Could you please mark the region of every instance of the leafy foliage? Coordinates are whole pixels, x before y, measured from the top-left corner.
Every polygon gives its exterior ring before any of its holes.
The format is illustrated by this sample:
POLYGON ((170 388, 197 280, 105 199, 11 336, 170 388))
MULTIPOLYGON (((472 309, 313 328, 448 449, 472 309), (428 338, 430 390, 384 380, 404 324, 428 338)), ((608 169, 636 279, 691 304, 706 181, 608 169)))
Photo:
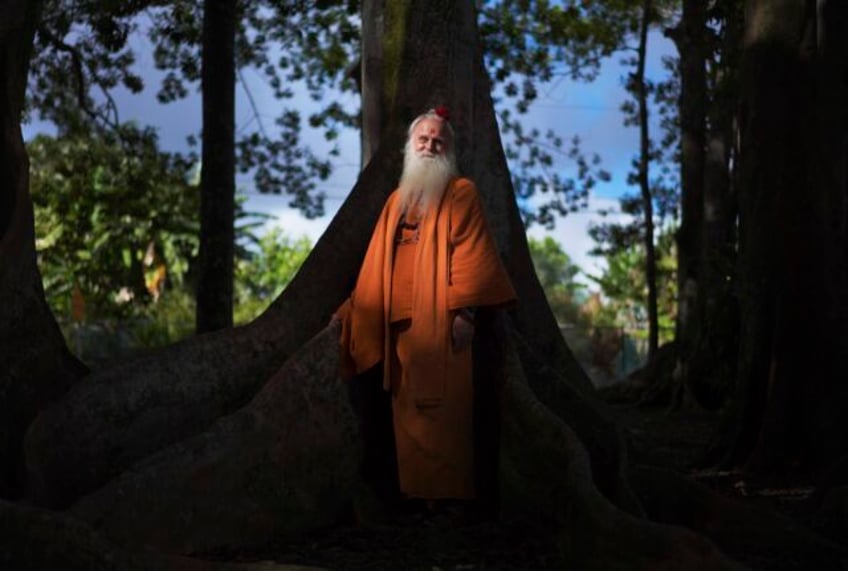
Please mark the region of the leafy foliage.
POLYGON ((563 2, 550 2, 546 0, 497 0, 484 3, 480 8, 480 29, 487 68, 494 81, 504 83, 504 94, 515 99, 518 112, 525 112, 538 94, 537 82, 548 82, 559 76, 567 76, 574 80, 591 81, 596 77, 603 59, 619 49, 626 35, 635 31, 635 10, 632 2, 625 0, 603 0, 591 2, 580 0, 567 0, 563 2))
POLYGON ((563 148, 563 134, 524 128, 522 117, 529 109, 543 85, 565 77, 578 81, 593 81, 603 60, 622 48, 626 39, 635 29, 635 10, 631 3, 621 0, 549 2, 545 0, 498 0, 484 3, 480 8, 480 30, 487 69, 504 97, 496 102, 506 153, 525 225, 539 223, 548 228, 554 228, 556 218, 586 207, 590 190, 600 181, 610 181, 610 174, 601 167, 599 154, 585 155, 578 136, 571 136, 569 148, 563 148), (554 166, 561 157, 575 166, 569 173, 554 166))
POLYGON ((577 324, 586 325, 586 317, 580 312, 580 306, 585 300, 585 286, 574 279, 583 271, 574 264, 556 240, 549 236, 540 241, 534 238, 528 238, 528 244, 536 273, 552 311, 558 322, 562 324, 577 324))
MULTIPOLYGON (((358 127, 359 114, 326 97, 328 90, 357 91, 359 51, 358 2, 351 0, 298 0, 282 3, 265 0, 245 0, 240 3, 240 26, 237 39, 238 79, 254 109, 252 123, 238 134, 238 169, 253 175, 256 186, 261 192, 286 193, 292 197, 291 205, 309 216, 322 216, 324 195, 316 190, 316 181, 328 178, 337 147, 326 157, 318 157, 300 141, 304 121, 323 129, 329 142, 335 140, 343 128, 358 127), (282 106, 272 125, 267 125, 243 78, 246 70, 261 76, 280 102, 291 98, 299 85, 322 107, 306 119, 299 110, 282 106)), ((493 0, 481 3, 478 12, 486 65, 504 99, 496 102, 516 190, 526 224, 539 223, 552 228, 557 217, 585 207, 589 190, 610 176, 600 165, 600 156, 584 154, 577 136, 570 137, 566 149, 563 134, 524 128, 522 118, 543 85, 563 77, 590 82, 595 77, 603 59, 624 48, 637 27, 637 9, 627 0, 549 2, 545 0, 493 0), (574 165, 566 170, 556 165, 563 159, 574 165)), ((155 66, 164 74, 156 95, 162 103, 186 97, 199 82, 202 3, 198 0, 141 0, 103 5, 93 0, 48 0, 47 17, 39 31, 30 89, 30 109, 63 126, 81 115, 64 111, 83 109, 85 117, 104 127, 120 123, 111 92, 118 85, 137 93, 145 87, 134 69, 137 54, 130 39, 145 36, 153 43, 155 66)))
POLYGON ((44 15, 36 34, 27 93, 27 111, 53 122, 61 128, 77 127, 83 119, 99 126, 117 130, 120 124, 119 111, 112 96, 113 90, 120 86, 136 94, 143 89, 143 79, 132 70, 137 58, 127 41, 137 29, 136 16, 140 10, 155 3, 142 1, 112 2, 107 6, 95 0, 47 0, 43 10, 44 15))
POLYGON ((38 254, 48 301, 58 315, 67 315, 72 289, 78 287, 91 315, 104 317, 136 314, 161 294, 165 279, 174 286, 182 283, 197 248, 197 217, 199 194, 188 182, 190 165, 179 156, 160 152, 153 130, 123 123, 114 131, 104 131, 98 134, 76 132, 60 138, 38 136, 29 144, 28 151, 31 157, 31 191, 34 204, 38 254))
MULTIPOLYGON (((594 317, 596 325, 622 327, 632 332, 641 331, 646 335, 648 318, 646 305, 647 289, 645 274, 645 258, 644 247, 639 241, 634 241, 627 245, 620 243, 617 247, 606 249, 597 249, 592 253, 603 256, 607 267, 601 276, 587 276, 599 285, 605 302, 594 317)), ((674 335, 677 301, 676 252, 673 226, 667 228, 659 235, 657 243, 657 273, 659 336, 661 342, 670 341, 674 335)))
MULTIPOLYGON (((259 192, 285 193, 293 197, 291 204, 309 218, 323 215, 324 194, 316 191, 315 181, 328 179, 331 171, 331 161, 319 157, 301 143, 302 117, 298 109, 282 108, 270 128, 265 125, 264 116, 256 106, 243 75, 243 70, 251 70, 261 76, 279 101, 293 98, 295 85, 302 85, 314 101, 324 101, 327 89, 352 89, 354 85, 348 68, 357 61, 359 30, 354 19, 356 3, 300 1, 282 3, 253 0, 240 3, 240 25, 237 38, 238 79, 253 107, 252 128, 240 134, 237 144, 239 169, 244 173, 252 172, 259 192)), ((149 37, 155 43, 154 59, 157 67, 166 74, 157 96, 162 103, 186 97, 191 86, 199 83, 200 18, 198 1, 176 0, 170 7, 151 11, 149 37)), ((326 140, 338 138, 339 128, 356 126, 357 115, 344 109, 335 99, 309 118, 310 125, 324 128, 326 140)), ((330 151, 330 156, 338 156, 338 147, 330 151)))
MULTIPOLYGON (((162 104, 186 97, 199 82, 202 3, 198 0, 112 2, 105 4, 91 0, 48 0, 44 12, 47 16, 38 29, 28 91, 27 110, 55 123, 61 130, 79 128, 81 122, 115 131, 120 124, 119 113, 112 91, 121 86, 137 94, 146 87, 134 67, 137 56, 134 46, 143 34, 153 43, 154 64, 164 75, 156 95, 162 104)), ((267 128, 241 73, 250 68, 262 76, 280 101, 293 97, 295 84, 303 84, 314 101, 322 101, 328 87, 349 89, 354 85, 347 68, 356 60, 358 29, 355 20, 356 2, 306 1, 280 3, 258 0, 240 2, 241 15, 237 41, 238 78, 253 108, 254 117, 250 129, 243 129, 237 142, 239 170, 252 173, 257 189, 262 192, 285 193, 293 197, 291 204, 309 217, 323 215, 323 193, 315 192, 317 180, 325 180, 331 172, 330 160, 315 155, 300 140, 302 120, 299 110, 282 107, 272 126, 267 128)), ((357 115, 333 101, 309 118, 311 126, 323 126, 328 140, 337 138, 340 127, 356 125, 357 115)), ((194 145, 196 137, 191 135, 189 142, 194 145)))
MULTIPOLYGON (((199 197, 196 168, 180 155, 161 152, 153 129, 123 123, 116 132, 108 130, 96 133, 82 131, 55 138, 40 134, 27 146, 31 159, 31 191, 34 203, 38 254, 48 301, 58 316, 68 316, 72 291, 77 288, 85 302, 87 315, 93 319, 140 316, 153 310, 153 302, 168 299, 178 290, 191 291, 191 270, 197 254, 199 219, 199 197)), ((236 216, 236 264, 240 267, 239 280, 250 280, 250 271, 257 268, 288 275, 287 262, 279 255, 271 262, 263 262, 249 246, 252 242, 263 252, 276 253, 268 241, 282 238, 277 234, 272 237, 257 238, 254 233, 268 220, 268 215, 243 211, 244 197, 238 197, 236 216), (271 263, 284 263, 278 271, 269 267, 271 263)), ((257 284, 275 284, 272 277, 264 276, 257 284)), ((252 288, 257 295, 268 295, 258 288, 252 288)), ((299 241, 297 247, 307 250, 299 241)))
MULTIPOLYGON (((653 108, 658 112, 661 137, 649 140, 648 160, 653 169, 653 177, 649 181, 649 188, 655 213, 660 224, 669 218, 676 218, 679 206, 680 130, 678 111, 678 102, 680 94, 679 61, 677 57, 665 56, 662 61, 666 74, 664 80, 659 82, 644 78, 647 95, 653 102, 653 108)), ((638 126, 640 121, 636 99, 638 95, 639 86, 635 82, 635 73, 630 73, 625 85, 632 98, 622 105, 625 126, 638 126)), ((621 211, 638 218, 644 216, 644 205, 641 198, 635 194, 627 194, 621 200, 621 211)), ((628 185, 638 186, 639 158, 634 156, 627 178, 628 185)), ((634 68, 637 62, 632 58, 624 61, 634 68)))
MULTIPOLYGON (((521 118, 538 96, 542 86, 566 77, 576 81, 593 81, 605 59, 617 53, 625 53, 624 64, 635 65, 633 41, 638 35, 641 9, 639 4, 628 0, 615 0, 550 2, 546 0, 499 0, 483 3, 480 9, 480 28, 487 68, 505 99, 498 102, 498 115, 515 188, 525 224, 539 223, 550 229, 555 225, 556 218, 586 207, 589 193, 598 182, 610 180, 610 174, 601 167, 601 158, 596 154, 586 155, 577 136, 572 137, 570 146, 564 150, 562 134, 524 128, 521 118), (560 156, 574 165, 574 170, 553 167, 560 156), (514 105, 516 112, 510 111, 509 104, 514 105)), ((660 168, 652 183, 661 218, 676 208, 676 152, 664 157, 662 149, 676 148, 676 103, 677 87, 673 80, 668 83, 648 84, 649 93, 654 96, 666 133, 663 144, 652 147, 652 159, 660 168)), ((674 19, 679 7, 679 0, 656 0, 651 21, 653 26, 661 28, 674 19)), ((625 125, 638 125, 638 114, 634 103, 624 104, 625 125)), ((634 74, 629 74, 626 83, 628 90, 634 90, 634 74)), ((674 66, 677 62, 669 60, 666 66, 674 66)))
POLYGON ((312 249, 312 245, 308 237, 304 236, 296 240, 289 238, 280 228, 273 228, 264 234, 258 241, 256 250, 248 252, 247 256, 238 262, 236 268, 236 317, 235 322, 246 322, 256 317, 275 299, 292 280, 312 249))

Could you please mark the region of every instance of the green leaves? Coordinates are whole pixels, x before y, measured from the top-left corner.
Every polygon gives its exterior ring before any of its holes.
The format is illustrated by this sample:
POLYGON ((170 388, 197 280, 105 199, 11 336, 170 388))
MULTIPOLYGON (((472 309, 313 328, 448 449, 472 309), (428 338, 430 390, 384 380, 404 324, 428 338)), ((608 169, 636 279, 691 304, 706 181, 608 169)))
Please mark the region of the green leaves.
POLYGON ((491 76, 500 83, 510 77, 524 77, 531 81, 522 83, 522 90, 515 92, 520 110, 536 98, 534 87, 539 83, 549 81, 556 76, 567 76, 574 80, 590 81, 596 76, 602 59, 623 47, 629 30, 629 24, 636 16, 636 8, 624 0, 612 0, 549 2, 545 0, 497 0, 484 3, 480 9, 480 31, 484 46, 486 64, 491 76))
MULTIPOLYGON (((647 285, 645 275, 645 250, 639 239, 638 225, 631 226, 615 225, 604 228, 623 231, 629 229, 633 235, 603 235, 608 240, 616 240, 615 244, 606 243, 606 247, 599 248, 593 253, 603 256, 607 267, 600 276, 587 276, 598 285, 605 300, 603 308, 598 317, 598 325, 623 327, 631 331, 639 330, 647 331, 647 285)), ((662 231, 657 240, 656 255, 659 331, 660 340, 664 342, 673 339, 676 313, 677 289, 677 261, 674 235, 676 228, 672 226, 662 231)), ((593 238, 601 239, 596 226, 593 238)))
POLYGON ((506 152, 523 219, 527 226, 538 223, 552 229, 557 218, 585 207, 588 193, 598 181, 608 181, 611 175, 600 167, 600 158, 596 153, 589 157, 582 151, 579 139, 573 138, 569 149, 563 149, 561 134, 524 129, 521 115, 527 112, 545 84, 564 77, 577 81, 592 81, 597 75, 604 58, 625 47, 631 33, 630 23, 636 19, 638 11, 629 1, 615 0, 549 2, 545 0, 497 0, 484 3, 480 9, 480 29, 484 50, 484 59, 490 75, 500 87, 503 99, 496 102, 506 152), (564 159, 569 166, 561 167, 564 159), (513 106, 518 115, 510 111, 513 106))
POLYGON ((258 241, 256 250, 248 252, 246 257, 236 264, 236 281, 235 295, 236 299, 235 320, 240 323, 251 320, 263 311, 283 290, 292 280, 312 249, 311 241, 306 236, 293 240, 278 228, 273 228, 262 236, 258 241))
POLYGON ((61 317, 67 309, 69 284, 77 283, 86 300, 90 315, 105 317, 139 314, 152 300, 154 295, 145 284, 144 273, 147 268, 162 265, 167 268, 169 285, 181 284, 196 247, 198 192, 186 182, 189 166, 181 157, 160 153, 154 132, 128 124, 121 125, 117 133, 74 133, 62 138, 38 136, 28 146, 31 162, 31 189, 35 210, 38 258, 45 283, 45 294, 55 312, 61 317), (121 291, 129 301, 115 302, 121 291))
POLYGON ((562 249, 561 245, 552 238, 547 236, 544 240, 538 240, 531 237, 527 240, 536 273, 554 315, 560 324, 584 324, 585 318, 581 313, 580 306, 585 300, 585 286, 575 281, 576 276, 582 273, 579 267, 573 264, 570 258, 562 249))
MULTIPOLYGON (((254 118, 239 133, 237 160, 242 172, 251 172, 259 192, 291 194, 291 204, 310 218, 323 214, 323 194, 315 192, 316 182, 328 178, 332 162, 314 153, 301 139, 301 113, 284 102, 304 90, 321 106, 308 120, 313 127, 322 129, 327 141, 337 140, 341 128, 358 126, 358 110, 343 107, 335 97, 326 97, 328 89, 356 91, 357 87, 350 69, 358 61, 359 37, 357 2, 295 0, 281 3, 264 0, 246 0, 239 3, 239 27, 235 44, 238 70, 249 69, 264 80, 280 103, 274 124, 266 126, 268 112, 253 108, 254 118)), ((160 84, 155 87, 158 101, 164 104, 188 97, 200 83, 203 4, 197 0, 136 0, 125 2, 98 2, 91 0, 49 0, 43 12, 47 15, 38 31, 31 70, 27 109, 52 122, 64 133, 94 129, 120 130, 119 112, 111 93, 118 85, 138 94, 145 86, 135 66, 137 51, 149 40, 155 66, 164 74, 160 84)), ((240 88, 249 91, 239 72, 240 88)), ((336 156, 339 150, 333 147, 329 156, 336 156)))

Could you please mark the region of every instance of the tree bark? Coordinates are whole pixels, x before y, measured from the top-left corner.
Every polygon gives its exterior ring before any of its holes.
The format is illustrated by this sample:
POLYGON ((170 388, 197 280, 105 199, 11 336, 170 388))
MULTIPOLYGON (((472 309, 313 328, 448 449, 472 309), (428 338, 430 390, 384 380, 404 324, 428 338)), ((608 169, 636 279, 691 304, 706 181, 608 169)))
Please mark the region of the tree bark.
POLYGON ((658 319, 656 262, 656 256, 654 238, 653 201, 649 177, 650 155, 650 143, 648 119, 648 90, 645 75, 648 33, 653 9, 653 0, 643 0, 640 22, 639 41, 637 52, 637 68, 633 78, 637 98, 640 135, 640 145, 639 166, 637 176, 641 194, 644 219, 643 242, 645 249, 645 272, 647 289, 647 304, 649 327, 648 362, 653 361, 658 347, 659 324, 658 319))
POLYGON ((385 0, 363 0, 361 7, 362 30, 361 35, 361 92, 362 98, 361 137, 361 168, 368 164, 379 146, 381 134, 385 127, 384 117, 382 111, 386 103, 383 91, 383 66, 384 42, 387 38, 385 34, 386 4, 385 0))
POLYGON ((735 222, 737 211, 731 188, 731 153, 734 148, 734 120, 738 97, 738 58, 742 11, 729 3, 716 10, 721 18, 715 42, 709 40, 706 7, 703 3, 686 0, 681 23, 673 32, 681 59, 681 185, 682 223, 678 235, 678 311, 675 342, 677 350, 674 373, 669 381, 674 393, 672 403, 675 407, 689 401, 710 409, 719 408, 726 399, 735 374, 736 352, 738 345, 738 306, 733 288, 735 274, 733 270, 736 243, 735 222), (715 54, 710 61, 708 79, 707 66, 709 53, 715 54))
POLYGON ((365 168, 349 197, 286 290, 264 314, 248 325, 191 338, 158 352, 94 374, 34 422, 27 435, 28 481, 31 498, 45 505, 64 506, 81 495, 93 491, 145 456, 208 428, 218 418, 243 406, 299 347, 326 324, 331 314, 352 288, 374 223, 399 174, 401 140, 397 138, 365 168))
POLYGON ((846 316, 846 207, 846 145, 848 141, 848 124, 844 102, 848 93, 844 80, 848 58, 848 6, 841 2, 773 2, 751 0, 747 3, 742 74, 739 274, 740 278, 741 326, 733 443, 726 460, 744 467, 752 478, 772 479, 822 476, 848 449, 848 435, 843 407, 848 401, 848 387, 842 382, 847 340, 842 327, 846 316))
POLYGON ((22 441, 26 428, 35 416, 46 404, 62 395, 85 369, 67 350, 63 336, 45 300, 36 260, 32 203, 28 192, 29 164, 21 134, 20 123, 35 28, 42 9, 41 2, 13 1, 0 5, 0 300, 0 441, 0 497, 18 497, 22 492, 22 441))
POLYGON ((196 331, 200 333, 233 327, 235 184, 235 70, 236 0, 205 0, 203 16, 201 82, 203 115, 201 181, 201 220, 198 267, 196 275, 196 331))
POLYGON ((203 432, 157 452, 100 489, 76 502, 68 511, 76 517, 95 526, 120 544, 143 543, 171 553, 209 553, 227 546, 259 547, 287 533, 319 529, 335 524, 362 491, 358 473, 361 455, 360 437, 346 386, 337 380, 339 325, 334 323, 308 342, 273 376, 251 402, 233 414, 221 418, 203 432))
POLYGON ((681 224, 677 234, 678 303, 675 341, 677 349, 676 382, 685 386, 691 374, 689 368, 700 330, 702 316, 698 310, 698 298, 704 293, 700 275, 704 217, 705 155, 705 136, 707 103, 706 90, 706 7, 701 0, 684 0, 681 21, 674 36, 680 58, 680 77, 681 89, 679 105, 679 113, 681 129, 681 177, 680 181, 681 203, 681 224))
POLYGON ((734 271, 737 239, 736 222, 738 211, 732 183, 731 158, 738 155, 735 120, 739 91, 739 57, 742 27, 742 10, 737 6, 728 3, 722 23, 716 60, 713 64, 710 84, 712 88, 705 156, 703 219, 700 241, 700 294, 697 299, 697 312, 701 324, 690 359, 686 386, 699 403, 709 408, 718 408, 728 399, 736 372, 739 320, 738 301, 734 287, 737 277, 734 271))

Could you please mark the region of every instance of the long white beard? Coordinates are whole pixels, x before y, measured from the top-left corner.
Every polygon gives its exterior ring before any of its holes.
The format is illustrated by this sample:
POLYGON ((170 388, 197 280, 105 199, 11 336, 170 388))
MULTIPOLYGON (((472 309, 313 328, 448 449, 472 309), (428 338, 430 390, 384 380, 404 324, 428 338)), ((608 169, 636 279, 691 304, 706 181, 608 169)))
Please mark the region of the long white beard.
POLYGON ((422 216, 438 204, 449 181, 457 175, 457 170, 455 158, 452 154, 432 155, 425 153, 416 153, 408 144, 405 152, 403 172, 399 184, 399 197, 402 210, 404 214, 414 207, 422 216))

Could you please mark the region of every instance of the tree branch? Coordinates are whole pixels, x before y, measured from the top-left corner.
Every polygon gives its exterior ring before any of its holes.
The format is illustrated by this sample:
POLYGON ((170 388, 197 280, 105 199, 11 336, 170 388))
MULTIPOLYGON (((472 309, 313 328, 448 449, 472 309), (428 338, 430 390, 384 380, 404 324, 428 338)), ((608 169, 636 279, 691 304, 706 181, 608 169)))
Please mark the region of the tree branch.
POLYGON ((39 30, 39 34, 46 38, 55 49, 70 55, 73 69, 77 82, 77 101, 81 110, 95 122, 101 122, 113 130, 117 131, 119 126, 117 105, 106 87, 92 74, 94 83, 99 87, 107 101, 107 106, 112 109, 114 120, 92 108, 89 102, 87 84, 85 73, 85 62, 83 56, 77 48, 67 43, 43 26, 39 30))
POLYGON ((258 124, 260 132, 265 139, 269 139, 261 119, 257 106, 250 90, 243 76, 240 68, 237 68, 236 71, 239 82, 244 90, 248 99, 250 105, 253 111, 254 116, 258 124))

